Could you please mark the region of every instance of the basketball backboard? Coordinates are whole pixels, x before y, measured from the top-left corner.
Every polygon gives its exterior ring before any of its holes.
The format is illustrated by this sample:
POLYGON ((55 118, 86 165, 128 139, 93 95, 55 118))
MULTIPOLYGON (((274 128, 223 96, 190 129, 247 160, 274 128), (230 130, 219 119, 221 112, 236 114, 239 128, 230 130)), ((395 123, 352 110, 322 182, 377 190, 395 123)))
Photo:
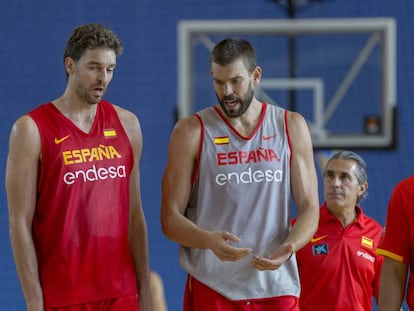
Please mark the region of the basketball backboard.
MULTIPOLYGON (((256 92, 258 98, 271 104, 284 105, 286 101, 282 92, 293 91, 298 92, 298 104, 295 109, 304 115, 308 123, 315 148, 337 149, 342 148, 395 148, 396 139, 396 26, 393 18, 352 18, 344 19, 249 20, 191 20, 178 22, 178 117, 182 118, 195 112, 195 105, 206 99, 204 77, 209 78, 209 52, 218 41, 229 36, 245 37, 254 42, 259 62, 268 74, 264 76, 256 92), (283 52, 286 39, 293 36, 297 39, 298 75, 294 78, 289 77, 283 67, 288 61, 289 55, 283 52)), ((210 84, 207 89, 213 89, 210 84)))

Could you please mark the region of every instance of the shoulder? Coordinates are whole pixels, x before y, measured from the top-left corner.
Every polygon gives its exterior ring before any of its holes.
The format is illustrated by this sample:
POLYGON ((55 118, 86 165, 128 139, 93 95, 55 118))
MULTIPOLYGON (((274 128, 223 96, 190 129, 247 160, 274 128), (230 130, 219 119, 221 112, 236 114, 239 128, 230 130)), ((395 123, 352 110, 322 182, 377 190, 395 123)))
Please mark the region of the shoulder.
MULTIPOLYGON (((395 190, 400 191, 404 191, 414 189, 414 175, 412 175, 398 182, 395 187, 395 190)), ((414 190, 413 191, 414 193, 414 190)))
POLYGON ((199 118, 194 115, 178 120, 174 126, 173 133, 174 136, 183 136, 189 138, 193 137, 200 133, 201 129, 201 122, 199 118))
POLYGON ((19 158, 26 157, 39 157, 41 150, 41 141, 39 129, 33 119, 29 115, 24 115, 17 119, 13 125, 10 132, 9 143, 9 152, 15 156, 19 158))
POLYGON ((139 119, 136 114, 126 109, 116 105, 112 105, 117 113, 120 120, 126 131, 129 137, 130 136, 137 136, 135 135, 141 136, 141 127, 139 119))
POLYGON ((115 105, 112 104, 119 117, 121 121, 122 122, 131 123, 129 122, 135 123, 139 123, 139 119, 138 119, 137 115, 130 111, 126 109, 119 106, 115 105))
POLYGON ((187 155, 191 157, 196 157, 198 153, 202 134, 200 120, 195 116, 191 116, 178 120, 176 123, 171 134, 169 146, 170 153, 169 151, 170 156, 173 156, 183 158, 184 155, 187 155))
POLYGON ((291 111, 286 111, 286 115, 287 131, 289 138, 290 143, 293 148, 297 150, 305 150, 311 148, 312 146, 311 138, 308 126, 303 116, 299 113, 291 111))
POLYGON ((308 129, 307 126, 306 122, 304 118, 300 113, 292 111, 286 110, 286 117, 289 129, 292 130, 294 130, 298 128, 303 129, 305 128, 308 129))
POLYGON ((381 224, 373 218, 364 213, 364 212, 361 206, 357 205, 356 208, 359 215, 360 221, 358 221, 361 225, 362 226, 367 227, 367 230, 373 230, 377 232, 375 233, 382 233, 382 228, 383 228, 381 224))
POLYGON ((26 136, 29 140, 36 137, 39 137, 39 131, 37 126, 33 118, 28 115, 23 115, 16 120, 12 127, 11 132, 11 136, 17 136, 21 139, 25 138, 26 136))
POLYGON ((373 218, 368 216, 364 214, 365 219, 367 224, 368 224, 373 228, 374 228, 380 233, 382 233, 383 227, 378 221, 373 218))
POLYGON ((414 197, 414 175, 399 181, 398 183, 397 183, 392 191, 390 199, 390 205, 394 208, 396 208, 396 206, 400 206, 397 208, 402 209, 404 205, 411 205, 410 202, 411 202, 413 197, 414 197))

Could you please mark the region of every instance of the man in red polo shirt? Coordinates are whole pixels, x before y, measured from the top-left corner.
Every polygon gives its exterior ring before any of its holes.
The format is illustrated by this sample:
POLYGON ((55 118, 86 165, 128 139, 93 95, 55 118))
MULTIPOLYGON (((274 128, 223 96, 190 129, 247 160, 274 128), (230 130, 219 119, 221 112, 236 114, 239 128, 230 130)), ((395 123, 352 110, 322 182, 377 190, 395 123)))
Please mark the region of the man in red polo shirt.
POLYGON ((309 243, 297 252, 297 257, 301 286, 301 292, 299 301, 301 311, 322 311, 326 310, 345 311, 354 310, 352 311, 372 310, 372 297, 378 298, 379 279, 383 258, 375 253, 377 247, 381 239, 382 227, 374 220, 365 215, 358 204, 366 197, 368 185, 366 163, 359 155, 350 151, 342 151, 333 155, 328 161, 325 167, 323 176, 325 201, 320 210, 320 217, 318 229, 309 243))

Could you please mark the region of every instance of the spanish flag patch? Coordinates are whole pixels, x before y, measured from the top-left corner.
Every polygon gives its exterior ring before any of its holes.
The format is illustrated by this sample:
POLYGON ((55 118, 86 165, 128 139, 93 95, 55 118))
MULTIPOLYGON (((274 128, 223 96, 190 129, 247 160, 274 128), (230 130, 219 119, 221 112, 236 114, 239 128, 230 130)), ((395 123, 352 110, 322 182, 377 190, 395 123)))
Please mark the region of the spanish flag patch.
POLYGON ((373 240, 364 236, 362 236, 361 241, 361 245, 372 249, 373 247, 373 240))
POLYGON ((114 130, 116 129, 105 129, 104 128, 103 133, 106 138, 116 137, 117 135, 116 131, 114 130))
POLYGON ((224 136, 220 137, 215 137, 214 139, 214 143, 217 145, 229 144, 229 137, 227 136, 224 136))

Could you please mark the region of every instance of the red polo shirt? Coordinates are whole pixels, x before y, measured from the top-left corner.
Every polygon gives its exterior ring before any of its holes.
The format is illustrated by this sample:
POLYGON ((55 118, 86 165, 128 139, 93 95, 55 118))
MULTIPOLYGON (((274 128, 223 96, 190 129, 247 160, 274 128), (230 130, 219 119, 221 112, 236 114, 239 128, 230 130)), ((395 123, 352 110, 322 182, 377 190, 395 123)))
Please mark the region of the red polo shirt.
POLYGON ((360 207, 356 206, 357 216, 355 222, 344 228, 342 224, 328 209, 325 202, 321 208, 319 226, 311 241, 296 253, 298 263, 301 286, 300 305, 301 311, 319 311, 324 310, 347 311, 372 310, 372 297, 378 298, 378 294, 380 270, 383 262, 383 257, 376 254, 376 249, 380 241, 382 233, 382 226, 374 220, 363 213, 360 207))

